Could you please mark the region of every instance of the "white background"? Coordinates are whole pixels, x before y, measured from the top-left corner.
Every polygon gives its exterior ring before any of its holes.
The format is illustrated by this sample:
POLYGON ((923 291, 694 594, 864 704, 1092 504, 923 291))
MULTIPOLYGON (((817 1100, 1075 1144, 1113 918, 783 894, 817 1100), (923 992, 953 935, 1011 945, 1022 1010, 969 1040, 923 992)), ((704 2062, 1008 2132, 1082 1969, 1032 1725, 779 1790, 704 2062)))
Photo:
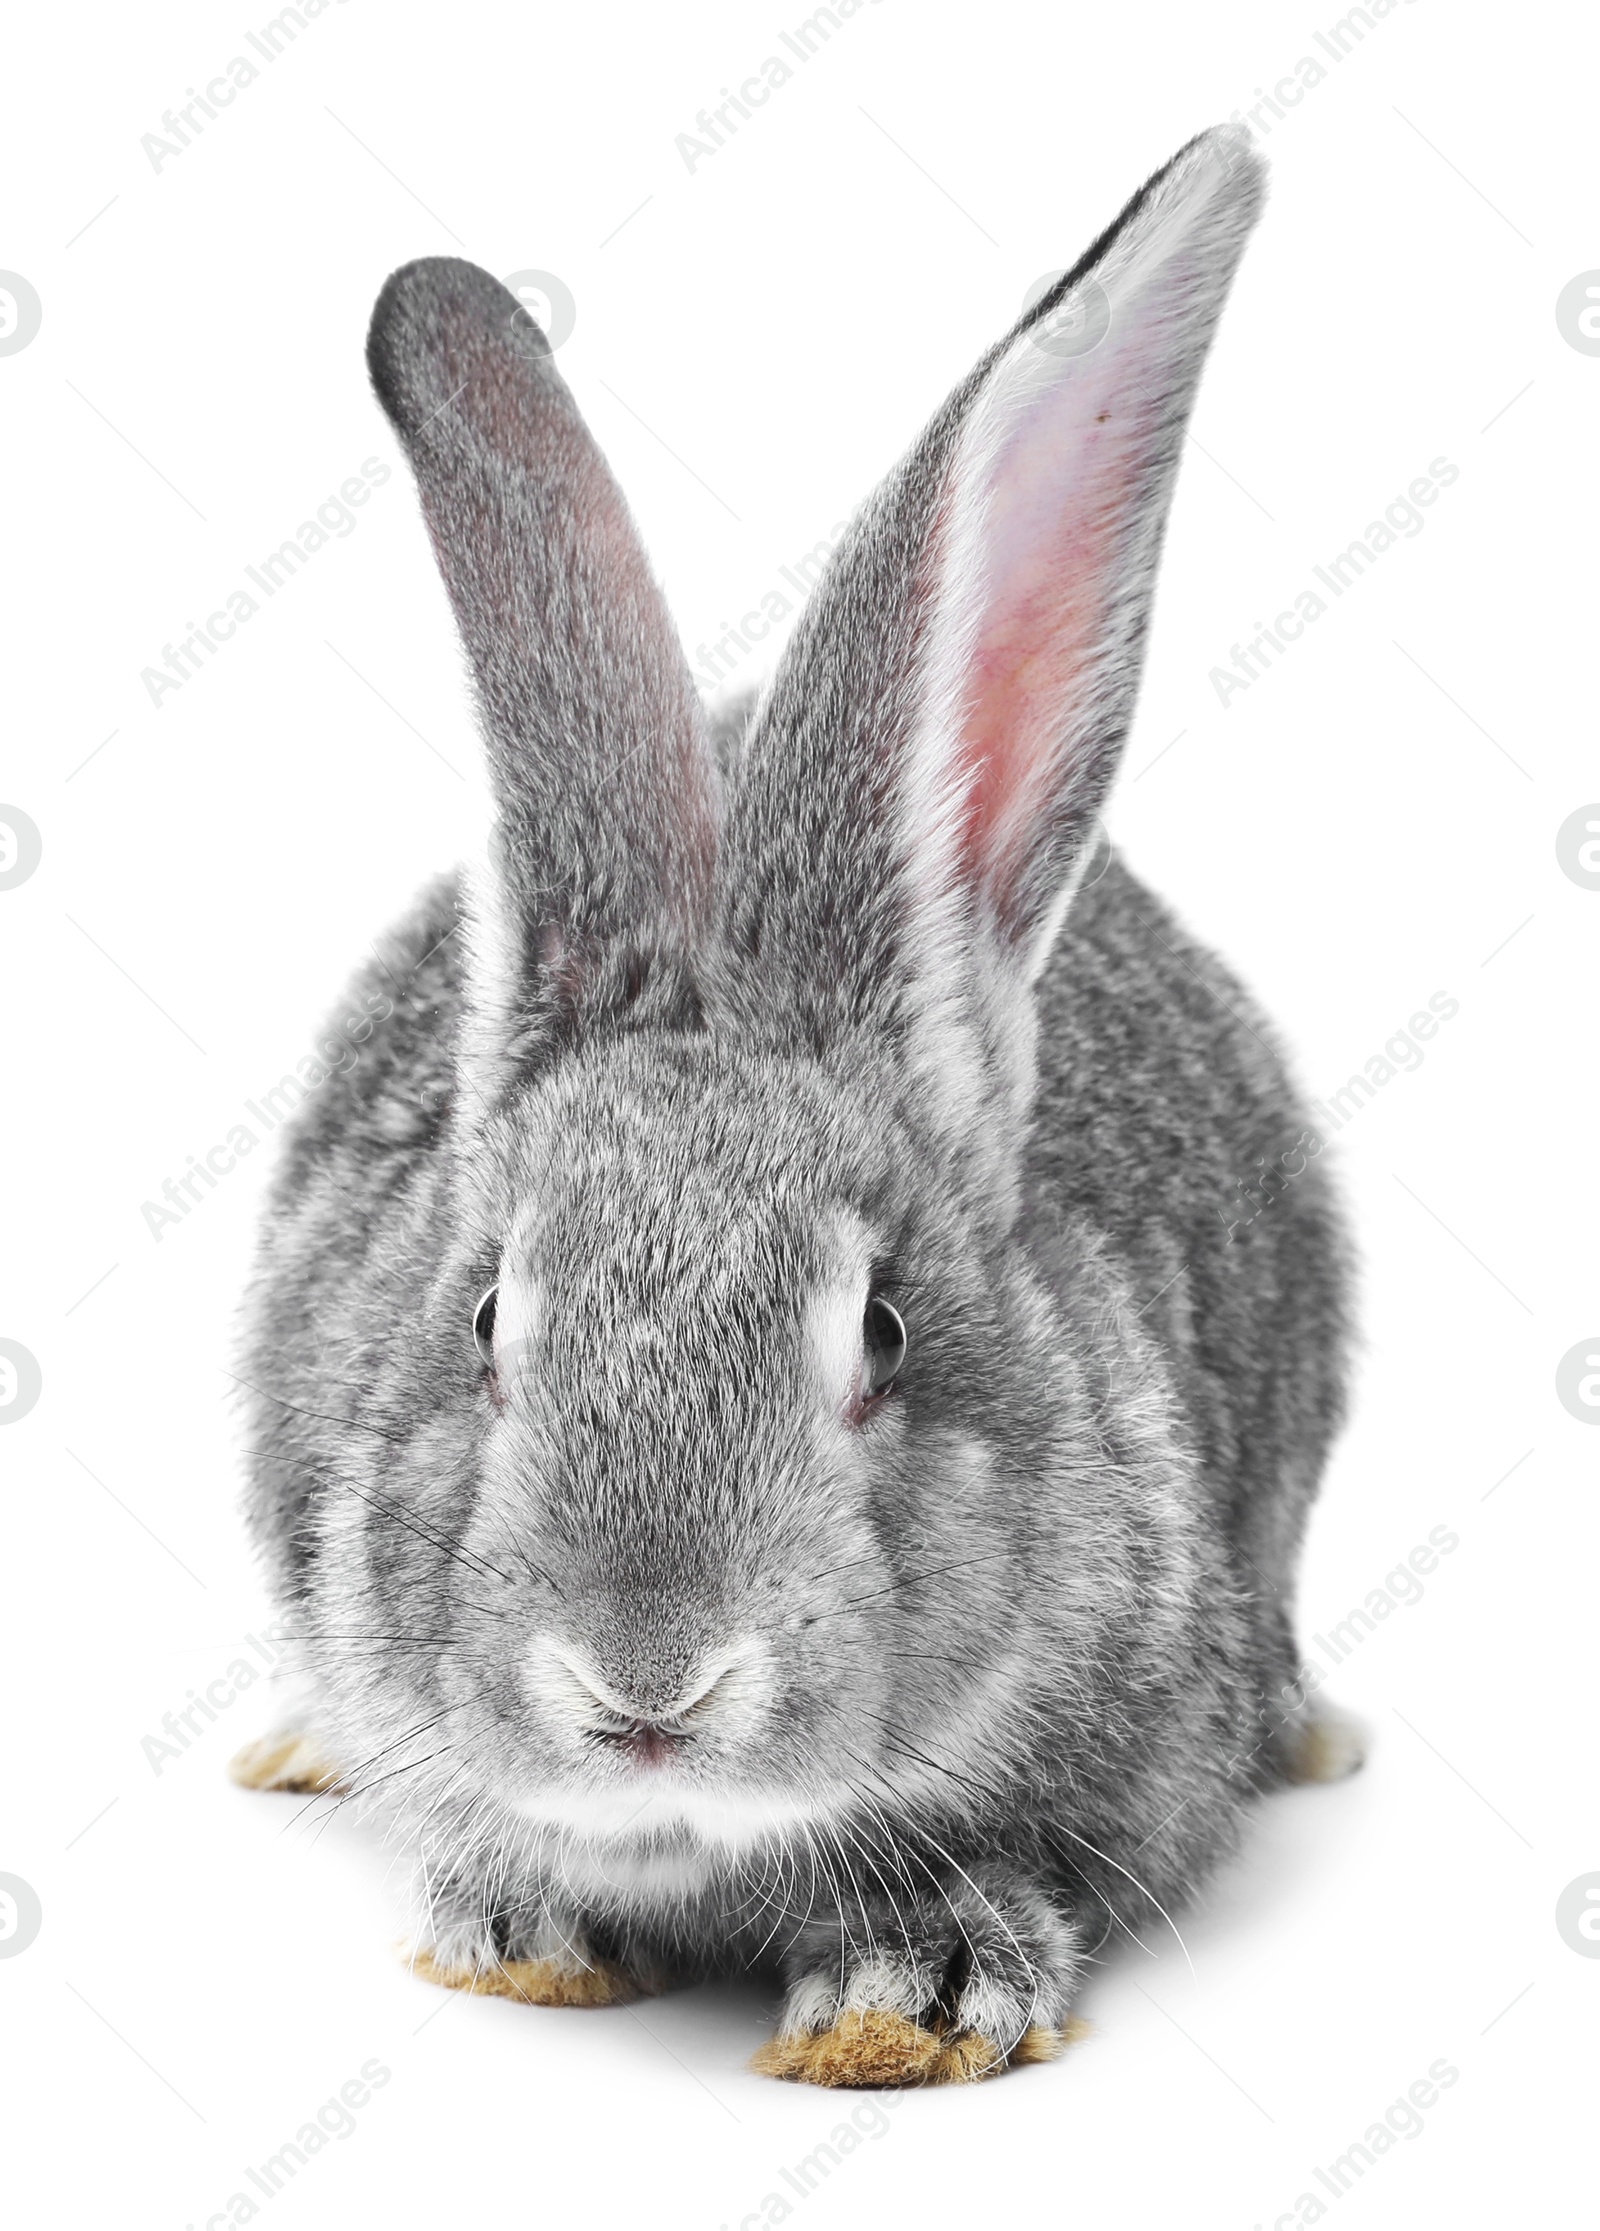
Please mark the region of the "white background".
POLYGON ((1556 1400, 1559 1359, 1600 1334, 1592 1131, 1597 894, 1561 872, 1555 832, 1600 793, 1592 694, 1594 431, 1600 365, 1557 331, 1557 293, 1600 260, 1593 182, 1593 14, 1422 0, 1393 8, 1338 65, 1314 41, 1336 8, 872 4, 692 174, 673 144, 809 10, 348 5, 328 9, 184 152, 154 170, 140 139, 246 46, 247 8, 32 10, 11 24, 0 260, 39 291, 41 333, 0 365, 8 670, 2 797, 43 831, 39 872, 0 899, 6 1093, 0 1331, 38 1357, 44 1396, 2 1436, 7 1753, 0 1861, 43 1901, 38 1941, 0 1966, 0 2088, 19 2223, 201 2226, 369 2058, 391 2079, 263 2214, 275 2224, 644 2223, 814 2225, 940 2220, 1245 2227, 1303 2220, 1496 2224, 1558 2209, 1591 2111, 1598 1965, 1561 1941, 1556 1898, 1600 1859, 1591 1770, 1595 1431, 1556 1400), (1273 194, 1222 327, 1177 496, 1145 690, 1112 827, 1134 862, 1252 981, 1324 1097, 1443 991, 1460 1012, 1335 1142, 1365 1261, 1360 1382, 1305 1562, 1304 1631, 1339 1621, 1438 1526, 1460 1543, 1329 1683, 1374 1732, 1364 1775, 1262 1805, 1244 1859, 1169 1933, 1107 1961, 1084 1995, 1094 2036, 1057 2066, 892 2106, 762 2082, 743 2069, 774 2013, 756 1990, 687 1992, 628 2011, 551 2013, 434 1994, 395 1961, 400 1882, 370 1833, 228 1785, 225 1757, 268 1713, 259 1689, 156 1775, 141 1741, 226 1668, 267 1613, 235 1517, 239 1465, 224 1369, 266 1156, 243 1163, 158 1243, 140 1211, 298 1058, 366 941, 477 830, 476 751, 447 610, 395 446, 364 384, 364 325, 386 272, 423 252, 559 273, 579 306, 561 365, 618 472, 693 647, 842 520, 1044 272, 1070 262, 1153 166, 1313 55, 1328 75, 1270 130, 1273 194), (153 707, 139 675, 371 455, 396 467, 364 511, 185 688, 153 707), (1265 679, 1220 706, 1209 672, 1441 455, 1460 478, 1265 679), (1423 2120, 1338 2201, 1314 2176, 1441 2058, 1460 2073, 1423 2120), (784 2176, 854 2109, 874 2128, 808 2198, 784 2176))

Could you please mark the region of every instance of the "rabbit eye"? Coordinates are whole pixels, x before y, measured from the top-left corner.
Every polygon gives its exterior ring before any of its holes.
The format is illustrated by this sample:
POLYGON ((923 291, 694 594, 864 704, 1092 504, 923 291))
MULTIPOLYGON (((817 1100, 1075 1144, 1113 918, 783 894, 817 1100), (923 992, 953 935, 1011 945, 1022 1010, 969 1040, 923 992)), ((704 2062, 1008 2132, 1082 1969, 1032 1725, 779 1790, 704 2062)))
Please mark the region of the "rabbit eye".
POLYGON ((473 1340, 484 1364, 492 1366, 494 1362, 494 1333, 498 1288, 497 1284, 491 1286, 477 1302, 472 1321, 473 1340))
POLYGON ((864 1320, 865 1364, 862 1385, 863 1396, 870 1397, 887 1392, 903 1367, 907 1347, 907 1334, 904 1322, 897 1310, 879 1294, 869 1297, 864 1320))

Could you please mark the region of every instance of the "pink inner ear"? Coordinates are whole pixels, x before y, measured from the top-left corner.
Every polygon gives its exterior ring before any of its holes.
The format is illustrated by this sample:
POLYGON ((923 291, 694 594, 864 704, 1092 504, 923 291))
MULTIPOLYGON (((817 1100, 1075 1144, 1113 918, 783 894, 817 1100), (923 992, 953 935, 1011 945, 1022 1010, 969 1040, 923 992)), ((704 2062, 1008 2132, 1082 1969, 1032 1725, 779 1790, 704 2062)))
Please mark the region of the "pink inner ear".
POLYGON ((1003 929, 1017 930, 1022 885, 1042 818, 1059 808, 1091 768, 1094 734, 1083 718, 1110 630, 1111 607, 1137 493, 1146 414, 1134 382, 1123 380, 1115 346, 1097 351, 1090 366, 1073 359, 1007 426, 978 486, 964 493, 982 507, 968 551, 956 553, 975 604, 957 751, 971 778, 959 857, 963 871, 1003 929))

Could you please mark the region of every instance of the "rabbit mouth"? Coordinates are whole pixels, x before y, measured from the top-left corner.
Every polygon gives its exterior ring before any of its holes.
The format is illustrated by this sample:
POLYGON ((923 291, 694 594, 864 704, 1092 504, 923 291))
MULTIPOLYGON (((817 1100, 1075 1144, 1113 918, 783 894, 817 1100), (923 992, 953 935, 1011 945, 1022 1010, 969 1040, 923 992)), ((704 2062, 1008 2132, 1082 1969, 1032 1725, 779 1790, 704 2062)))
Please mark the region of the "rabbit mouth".
POLYGON ((613 1725, 597 1726, 589 1730, 586 1738, 589 1743, 642 1769, 649 1770, 681 1756, 694 1739, 693 1731, 686 1720, 662 1722, 648 1719, 633 1719, 613 1725))

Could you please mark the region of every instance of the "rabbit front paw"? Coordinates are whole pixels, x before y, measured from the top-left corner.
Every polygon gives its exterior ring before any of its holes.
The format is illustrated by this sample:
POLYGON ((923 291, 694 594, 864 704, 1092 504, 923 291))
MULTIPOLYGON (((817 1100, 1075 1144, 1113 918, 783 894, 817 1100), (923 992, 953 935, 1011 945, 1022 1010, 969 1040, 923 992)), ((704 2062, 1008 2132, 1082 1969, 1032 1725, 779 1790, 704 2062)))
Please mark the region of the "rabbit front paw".
POLYGON ((574 1949, 532 1960, 494 1954, 447 1963, 428 1947, 414 1947, 406 1956, 414 1974, 444 1987, 544 2006, 595 2007, 622 2004, 646 1994, 650 1986, 621 1965, 574 1949))
POLYGON ((1320 1703, 1294 1721, 1279 1739, 1284 1776, 1292 1784, 1330 1783, 1347 1777, 1363 1765, 1366 1753, 1366 1734, 1360 1722, 1352 1715, 1326 1703, 1320 1703))
POLYGON ((867 1904, 855 1916, 808 1921, 789 1946, 784 1963, 788 1987, 779 2032, 753 2056, 757 2073, 828 2086, 866 2088, 972 2082, 1011 2066, 1054 2059, 1087 2028, 1068 2013, 1078 1962, 1075 1932, 1042 1894, 1027 1888, 995 1894, 969 1882, 941 1902, 898 1899, 893 1907, 867 1904))
POLYGON ((579 1917, 560 1903, 534 1895, 510 1909, 469 1888, 433 1884, 426 1893, 417 1941, 402 1953, 415 1974, 444 1987, 551 2007, 599 2007, 622 2004, 666 1987, 663 1977, 601 1953, 591 1942, 579 1917))

